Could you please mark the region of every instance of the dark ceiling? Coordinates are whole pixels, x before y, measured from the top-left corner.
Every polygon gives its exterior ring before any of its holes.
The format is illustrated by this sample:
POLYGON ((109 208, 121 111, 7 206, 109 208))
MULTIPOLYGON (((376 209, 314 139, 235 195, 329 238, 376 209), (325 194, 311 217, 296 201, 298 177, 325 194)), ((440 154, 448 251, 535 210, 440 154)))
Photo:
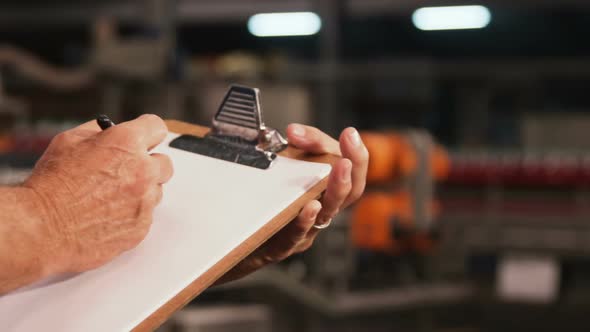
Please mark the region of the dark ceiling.
MULTIPOLYGON (((423 32, 413 27, 410 17, 414 7, 408 7, 409 1, 363 0, 365 13, 361 15, 361 2, 350 0, 342 18, 340 52, 344 58, 351 59, 398 57, 470 58, 543 57, 590 57, 590 43, 585 42, 590 32, 590 1, 537 1, 529 0, 507 1, 484 1, 492 11, 493 19, 490 26, 482 30, 423 32), (392 9, 388 11, 376 11, 379 6, 392 9), (367 9, 375 10, 368 16, 367 9)), ((82 58, 90 45, 89 22, 99 13, 117 13, 128 18, 139 9, 138 2, 122 1, 58 0, 47 6, 47 1, 27 0, 27 12, 18 8, 22 2, 4 0, 0 6, 0 43, 15 44, 40 54, 55 62, 66 63, 76 63, 76 59, 82 58), (2 24, 4 16, 10 16, 11 24, 2 24), (55 20, 61 14, 65 20, 55 20)), ((296 57, 312 59, 318 56, 319 37, 281 38, 262 39, 251 36, 247 31, 245 22, 248 15, 236 13, 261 9, 284 8, 286 2, 281 0, 244 1, 240 0, 194 1, 179 1, 179 6, 186 10, 178 29, 178 37, 181 54, 211 55, 233 50, 250 50, 258 52, 281 51, 296 57), (204 13, 196 14, 199 9, 220 15, 227 13, 224 19, 199 19, 204 13), (230 6, 239 2, 243 5, 230 6)), ((148 34, 145 25, 132 20, 123 20, 122 32, 128 35, 148 34)), ((292 0, 288 5, 306 9, 312 2, 292 0)), ((443 1, 421 1, 420 4, 439 4, 443 1)))

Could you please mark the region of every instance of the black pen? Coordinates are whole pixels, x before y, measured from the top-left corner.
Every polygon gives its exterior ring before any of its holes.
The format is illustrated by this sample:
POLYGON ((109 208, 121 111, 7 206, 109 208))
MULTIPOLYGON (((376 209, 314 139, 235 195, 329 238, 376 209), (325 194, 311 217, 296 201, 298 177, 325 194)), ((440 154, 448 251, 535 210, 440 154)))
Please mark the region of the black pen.
POLYGON ((101 114, 99 115, 98 115, 96 119, 97 123, 102 130, 105 130, 115 125, 115 124, 107 115, 101 114))

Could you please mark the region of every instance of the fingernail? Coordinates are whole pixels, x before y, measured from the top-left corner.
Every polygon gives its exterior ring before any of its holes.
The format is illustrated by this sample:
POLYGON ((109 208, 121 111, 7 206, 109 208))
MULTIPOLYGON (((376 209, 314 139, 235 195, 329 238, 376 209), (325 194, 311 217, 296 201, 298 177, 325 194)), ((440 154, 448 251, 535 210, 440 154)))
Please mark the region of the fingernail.
POLYGON ((304 137, 306 132, 305 128, 303 126, 299 125, 292 125, 292 134, 299 137, 304 137))
POLYGON ((346 183, 350 182, 351 178, 350 176, 351 172, 352 164, 348 159, 348 161, 345 166, 342 170, 340 174, 340 180, 342 183, 346 183))
POLYGON ((353 129, 349 134, 349 138, 352 144, 357 147, 361 145, 362 141, 361 142, 361 138, 357 130, 355 129, 353 129))

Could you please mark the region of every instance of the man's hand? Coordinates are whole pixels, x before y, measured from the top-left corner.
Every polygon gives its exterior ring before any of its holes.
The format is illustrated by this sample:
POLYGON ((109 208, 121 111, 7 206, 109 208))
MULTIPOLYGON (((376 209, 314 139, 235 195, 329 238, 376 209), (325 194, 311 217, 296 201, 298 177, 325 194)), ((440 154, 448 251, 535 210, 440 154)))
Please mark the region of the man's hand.
POLYGON ((284 228, 272 238, 219 280, 217 284, 223 283, 240 278, 268 264, 278 262, 292 255, 307 250, 313 243, 320 230, 312 226, 316 225, 320 226, 330 222, 336 215, 340 211, 357 200, 362 194, 365 188, 369 154, 355 128, 348 128, 341 133, 339 142, 316 128, 295 124, 291 124, 286 131, 290 144, 309 153, 318 154, 333 154, 343 157, 334 166, 330 175, 327 189, 320 202, 316 200, 309 203, 303 208, 298 217, 284 228))
POLYGON ((152 222, 152 213, 162 196, 162 185, 171 178, 173 172, 171 160, 165 155, 148 153, 166 137, 167 129, 163 121, 155 115, 144 115, 133 121, 120 124, 101 132, 94 120, 55 137, 35 168, 32 175, 23 186, 30 189, 41 213, 45 255, 42 259, 47 274, 57 274, 67 272, 80 272, 98 267, 139 244, 147 234, 152 222))

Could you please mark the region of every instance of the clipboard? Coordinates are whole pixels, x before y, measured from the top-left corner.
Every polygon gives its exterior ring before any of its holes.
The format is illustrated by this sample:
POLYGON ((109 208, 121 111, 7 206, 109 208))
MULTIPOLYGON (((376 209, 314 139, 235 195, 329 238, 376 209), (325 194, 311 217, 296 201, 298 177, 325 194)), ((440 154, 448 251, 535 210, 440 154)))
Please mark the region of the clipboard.
MULTIPOLYGON (((327 187, 327 177, 319 182, 275 217, 206 272, 147 318, 133 330, 137 332, 150 331, 164 323, 172 314, 183 307, 213 284, 226 273, 269 239, 298 215, 305 204, 320 197, 327 187)), ((301 150, 288 146, 278 154, 284 157, 310 162, 330 164, 334 163, 340 158, 330 155, 310 155, 301 150)), ((166 123, 170 132, 185 135, 203 137, 211 132, 210 128, 175 120, 167 120, 166 123)), ((233 85, 225 99, 231 94, 231 90, 237 88, 233 85)), ((221 108, 218 113, 222 112, 221 108)))
MULTIPOLYGON (((243 241, 235 246, 223 256, 186 286, 171 296, 163 303, 139 320, 134 321, 132 331, 152 331, 161 325, 175 312, 183 307, 209 287, 296 217, 306 203, 319 197, 327 185, 327 173, 305 192, 272 217, 243 241)), ((339 159, 335 156, 328 155, 320 156, 308 155, 302 151, 286 146, 277 135, 271 129, 264 127, 260 113, 257 122, 258 128, 253 128, 264 134, 256 137, 245 137, 254 139, 245 148, 253 148, 260 153, 261 158, 266 158, 270 162, 262 166, 273 167, 272 162, 278 158, 280 163, 287 160, 282 157, 315 163, 332 164, 339 159), (273 147, 270 141, 278 144, 273 147)), ((168 140, 171 147, 174 141, 186 135, 205 138, 220 131, 214 121, 214 129, 169 119, 166 123, 170 132, 168 140)), ((6 298, 0 297, 0 325, 8 327, 8 331, 21 331, 17 328, 11 329, 10 320, 15 311, 27 310, 23 304, 32 303, 30 298, 26 301, 13 301, 11 309, 10 296, 19 296, 18 291, 16 295, 8 294, 6 298), (21 308, 15 309, 19 304, 21 308)), ((245 159, 240 167, 256 167, 260 160, 255 158, 245 159)), ((258 100, 258 93, 257 89, 250 89, 255 95, 257 105, 253 110, 259 113, 261 112, 258 100)), ((217 115, 222 114, 228 97, 236 87, 230 89, 217 115)), ((98 275, 99 279, 104 276, 100 275, 101 271, 91 271, 86 273, 91 276, 85 282, 94 280, 92 274, 98 275)), ((125 264, 125 257, 120 257, 118 262, 111 262, 120 265, 125 264)), ((221 134, 226 135, 229 127, 223 129, 221 134)), ((90 289, 85 289, 86 294, 93 294, 90 289)), ((106 313, 101 313, 93 316, 95 320, 101 315, 106 313)), ((20 320, 27 320, 26 315, 21 315, 20 320)), ((237 87, 238 90, 251 88, 237 87)), ((44 285, 34 286, 43 289, 44 285)), ((69 330, 77 330, 69 326, 69 330)), ((192 262, 182 262, 186 265, 192 262)), ((26 289, 23 295, 27 296, 26 289)), ((220 162, 233 162, 225 160, 220 162)), ((43 292, 38 297, 42 298, 43 292)), ((78 299, 80 294, 75 294, 78 299)), ((37 289, 33 288, 33 294, 37 289)))

